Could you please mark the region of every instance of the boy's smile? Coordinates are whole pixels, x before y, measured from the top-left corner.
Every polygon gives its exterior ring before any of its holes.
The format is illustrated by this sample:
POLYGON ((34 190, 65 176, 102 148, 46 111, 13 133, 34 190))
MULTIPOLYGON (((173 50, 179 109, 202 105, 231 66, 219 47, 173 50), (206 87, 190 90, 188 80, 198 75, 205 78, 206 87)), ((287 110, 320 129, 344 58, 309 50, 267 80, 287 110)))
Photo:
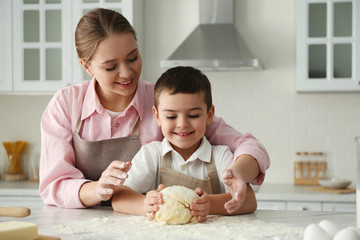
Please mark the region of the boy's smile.
POLYGON ((211 122, 215 111, 213 105, 208 112, 207 110, 207 106, 204 100, 202 93, 189 94, 183 93, 179 93, 171 95, 168 91, 164 90, 159 97, 158 111, 154 107, 154 113, 158 124, 161 128, 163 134, 173 147, 186 161, 199 146, 201 138, 204 136, 207 124, 208 126, 211 122))

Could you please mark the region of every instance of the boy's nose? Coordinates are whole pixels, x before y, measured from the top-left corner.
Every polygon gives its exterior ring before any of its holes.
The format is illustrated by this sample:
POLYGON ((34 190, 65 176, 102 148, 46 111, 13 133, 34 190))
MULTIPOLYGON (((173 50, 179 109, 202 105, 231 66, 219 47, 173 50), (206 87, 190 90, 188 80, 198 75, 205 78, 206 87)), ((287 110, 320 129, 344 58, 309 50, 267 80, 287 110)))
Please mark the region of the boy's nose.
POLYGON ((187 118, 182 116, 183 117, 178 117, 177 126, 177 127, 182 128, 187 127, 188 125, 188 123, 187 118))

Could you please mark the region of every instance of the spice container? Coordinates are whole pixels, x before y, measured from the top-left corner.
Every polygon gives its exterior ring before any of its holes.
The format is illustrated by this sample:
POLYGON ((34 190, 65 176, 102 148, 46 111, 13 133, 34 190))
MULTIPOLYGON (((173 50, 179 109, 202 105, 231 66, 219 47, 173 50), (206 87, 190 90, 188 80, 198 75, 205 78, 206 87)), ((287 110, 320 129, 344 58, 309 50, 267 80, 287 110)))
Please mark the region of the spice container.
POLYGON ((305 151, 301 153, 296 151, 296 159, 294 163, 294 185, 319 185, 319 179, 326 179, 326 162, 323 158, 323 153, 313 152, 310 153, 305 151))

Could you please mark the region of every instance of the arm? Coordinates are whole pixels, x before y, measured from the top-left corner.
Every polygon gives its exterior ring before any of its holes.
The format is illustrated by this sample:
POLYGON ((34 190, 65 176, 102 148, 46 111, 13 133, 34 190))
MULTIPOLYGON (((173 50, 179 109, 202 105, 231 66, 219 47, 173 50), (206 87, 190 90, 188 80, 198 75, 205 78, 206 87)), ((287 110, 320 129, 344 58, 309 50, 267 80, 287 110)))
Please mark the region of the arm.
MULTIPOLYGON (((232 197, 230 193, 216 194, 208 194, 198 187, 195 191, 201 196, 194 200, 190 207, 192 215, 197 217, 197 219, 201 222, 205 221, 207 215, 230 215, 225 206, 225 205, 232 197)), ((255 194, 249 184, 247 184, 246 196, 244 201, 242 205, 237 209, 231 213, 231 215, 246 214, 256 211, 257 205, 255 194)))
POLYGON ((145 215, 143 208, 144 205, 145 195, 139 193, 126 186, 122 186, 119 190, 116 191, 112 200, 112 206, 114 211, 130 214, 143 215, 145 215))
POLYGON ((103 174, 97 183, 86 179, 81 171, 75 167, 75 155, 72 142, 73 134, 72 126, 79 117, 82 106, 74 97, 75 96, 82 95, 76 91, 80 90, 74 87, 71 92, 75 92, 74 96, 60 92, 56 93, 45 110, 41 120, 41 150, 40 173, 40 182, 39 189, 42 200, 47 205, 53 205, 65 208, 82 208, 96 205, 102 201, 110 199, 115 186, 123 183, 123 178, 120 177, 123 172, 128 170, 129 164, 122 168, 119 161, 114 161, 103 174))
POLYGON ((146 196, 135 191, 128 187, 124 186, 119 189, 114 195, 112 202, 112 206, 115 211, 129 214, 144 215, 151 219, 154 218, 156 212, 159 208, 158 205, 163 203, 162 195, 161 195, 160 191, 166 187, 162 184, 160 184, 157 190, 149 191, 146 196))
MULTIPOLYGON (((230 150, 234 153, 234 159, 238 159, 236 161, 237 166, 244 164, 248 165, 248 168, 243 169, 243 177, 246 183, 251 182, 251 183, 260 185, 263 182, 266 170, 269 168, 270 164, 269 156, 264 147, 257 139, 250 134, 242 134, 237 131, 233 128, 227 124, 220 118, 214 116, 213 122, 207 128, 206 132, 206 136, 209 141, 212 145, 224 145, 229 146, 230 150)), ((242 171, 240 168, 239 171, 242 171)))

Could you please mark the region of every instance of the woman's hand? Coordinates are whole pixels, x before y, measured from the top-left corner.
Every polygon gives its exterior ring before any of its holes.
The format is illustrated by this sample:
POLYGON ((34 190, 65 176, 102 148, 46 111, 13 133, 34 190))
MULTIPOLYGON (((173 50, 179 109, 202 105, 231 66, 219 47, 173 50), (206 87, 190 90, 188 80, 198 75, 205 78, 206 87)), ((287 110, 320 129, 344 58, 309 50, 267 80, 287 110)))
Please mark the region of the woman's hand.
POLYGON ((160 184, 157 189, 158 190, 154 190, 147 192, 146 196, 144 200, 144 205, 143 209, 146 217, 150 219, 153 219, 155 215, 159 208, 158 206, 159 204, 163 204, 162 194, 159 192, 166 187, 165 186, 164 184, 160 184))
POLYGON ((206 216, 209 215, 211 206, 211 204, 209 196, 204 190, 199 187, 195 189, 195 191, 200 197, 194 200, 190 206, 191 214, 196 217, 199 222, 203 222, 206 221, 206 216))
POLYGON ((226 203, 225 204, 224 206, 228 213, 232 213, 239 209, 243 203, 245 199, 247 186, 245 181, 242 175, 235 170, 230 168, 231 169, 226 169, 222 171, 221 175, 221 179, 224 184, 226 185, 228 190, 231 194, 232 195, 232 199, 226 203))
POLYGON ((123 184, 126 178, 128 177, 127 172, 130 170, 131 166, 131 162, 113 161, 102 174, 96 185, 96 194, 100 197, 101 201, 106 201, 110 199, 115 191, 116 188, 123 184))

